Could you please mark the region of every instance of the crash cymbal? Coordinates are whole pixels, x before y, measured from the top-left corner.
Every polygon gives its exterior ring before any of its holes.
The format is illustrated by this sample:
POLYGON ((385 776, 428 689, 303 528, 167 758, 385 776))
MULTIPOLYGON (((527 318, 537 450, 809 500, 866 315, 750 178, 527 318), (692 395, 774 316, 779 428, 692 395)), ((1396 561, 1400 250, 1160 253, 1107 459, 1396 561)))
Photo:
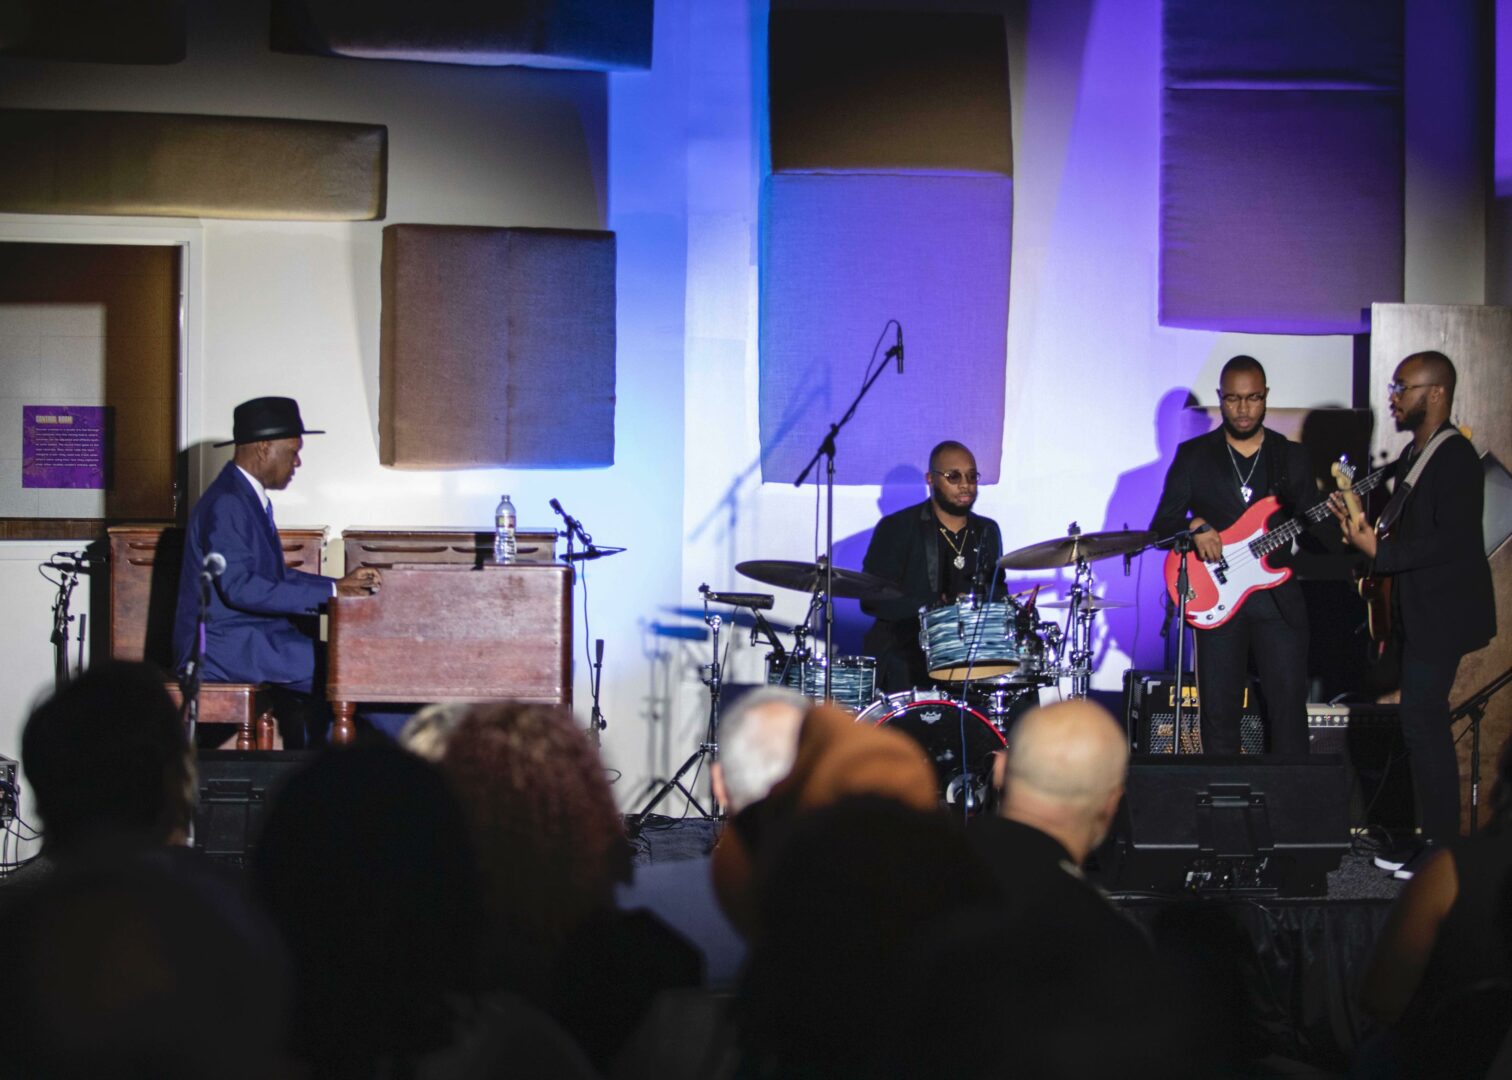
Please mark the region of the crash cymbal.
POLYGON ((1080 560, 1093 561, 1117 555, 1134 552, 1150 543, 1156 536, 1152 532, 1131 530, 1081 534, 1042 542, 1017 549, 1000 558, 997 565, 1001 569, 1023 570, 1046 569, 1072 565, 1080 560))
MULTIPOLYGON (((825 570, 823 564, 778 560, 750 560, 738 564, 736 568, 739 573, 762 583, 811 594, 824 586, 825 570)), ((885 580, 863 572, 835 567, 832 576, 835 597, 862 600, 884 600, 897 599, 903 595, 900 589, 885 580)))
MULTIPOLYGON (((1083 603, 1082 610, 1095 611, 1110 609, 1126 608, 1132 606, 1129 602, 1107 599, 1100 597, 1089 597, 1083 603)), ((1045 609, 1065 610, 1071 608, 1071 602, 1066 600, 1058 600, 1037 604, 1038 608, 1045 609)))

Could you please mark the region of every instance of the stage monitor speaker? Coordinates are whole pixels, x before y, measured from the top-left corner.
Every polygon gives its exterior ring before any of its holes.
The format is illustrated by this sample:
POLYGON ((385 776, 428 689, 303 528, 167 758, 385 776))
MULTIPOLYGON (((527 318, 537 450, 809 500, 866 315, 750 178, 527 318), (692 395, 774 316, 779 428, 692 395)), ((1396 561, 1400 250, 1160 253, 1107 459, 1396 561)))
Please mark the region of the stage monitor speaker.
POLYGON ((1416 826, 1416 811, 1408 753, 1401 728, 1399 709, 1394 705, 1360 704, 1335 705, 1308 704, 1309 744, 1313 754, 1341 754, 1345 764, 1348 789, 1349 820, 1352 828, 1359 829, 1375 826, 1394 833, 1409 834, 1416 826))
POLYGON ((1337 755, 1175 756, 1134 755, 1113 833, 1098 852, 1096 876, 1112 892, 1201 893, 1286 897, 1325 896, 1328 872, 1337 868, 1350 843, 1344 763, 1337 755))
POLYGON ((244 866, 253 850, 268 807, 281 786, 295 772, 322 751, 202 751, 197 755, 198 797, 195 809, 193 846, 211 857, 244 866))
MULTIPOLYGON (((1133 753, 1169 754, 1175 718, 1175 672, 1129 669, 1124 672, 1124 717, 1133 753)), ((1265 748, 1265 726, 1258 681, 1252 679, 1247 687, 1240 722, 1241 751, 1246 754, 1261 754, 1265 748)), ((1202 753, 1200 729, 1200 700, 1193 673, 1184 678, 1181 750, 1184 754, 1202 753)))

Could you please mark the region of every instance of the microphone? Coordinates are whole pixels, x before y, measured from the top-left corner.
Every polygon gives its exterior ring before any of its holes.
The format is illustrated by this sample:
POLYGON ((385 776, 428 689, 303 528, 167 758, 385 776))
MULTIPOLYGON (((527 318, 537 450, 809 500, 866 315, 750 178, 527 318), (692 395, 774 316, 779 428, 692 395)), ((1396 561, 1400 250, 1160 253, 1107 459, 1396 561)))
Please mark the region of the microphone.
POLYGON ((568 517, 556 497, 549 500, 549 504, 556 513, 564 518, 568 517))
POLYGON ((595 639, 595 666, 597 667, 602 665, 604 653, 604 639, 595 639))
POLYGON ((225 571, 227 564, 225 557, 218 552, 209 552, 202 561, 202 575, 208 579, 218 577, 225 571))
POLYGON ((895 321, 896 333, 894 346, 886 351, 885 357, 895 357, 897 362, 897 373, 901 375, 904 370, 904 348, 901 324, 895 321))
POLYGON ((773 594, 745 593, 720 593, 712 591, 705 585, 701 585, 699 590, 709 602, 727 604, 739 607, 747 607, 753 610, 764 610, 773 608, 775 598, 773 594))

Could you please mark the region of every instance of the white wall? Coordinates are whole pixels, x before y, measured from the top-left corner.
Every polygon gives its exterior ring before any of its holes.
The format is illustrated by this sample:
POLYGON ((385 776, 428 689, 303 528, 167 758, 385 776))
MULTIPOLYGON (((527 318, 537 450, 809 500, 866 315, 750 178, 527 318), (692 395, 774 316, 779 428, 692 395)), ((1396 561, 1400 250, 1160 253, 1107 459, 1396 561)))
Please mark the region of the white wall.
MULTIPOLYGON (((623 805, 638 803, 650 774, 665 774, 696 746, 706 706, 696 667, 709 659, 693 609, 698 585, 756 587, 732 569, 741 559, 814 557, 814 490, 759 482, 756 401, 757 194, 763 156, 766 4, 759 0, 659 0, 652 72, 605 76, 286 57, 267 53, 261 4, 194 4, 189 61, 166 69, 0 62, 0 94, 9 105, 221 112, 379 122, 390 125, 389 221, 610 228, 620 235, 617 465, 576 472, 413 473, 384 470, 376 462, 380 224, 201 223, 200 349, 190 351, 188 441, 224 435, 234 403, 263 392, 297 393, 309 421, 332 432, 310 442, 305 467, 280 506, 280 521, 341 526, 484 523, 501 489, 513 493, 524 524, 547 523, 546 499, 557 495, 599 539, 631 550, 590 568, 592 636, 606 638, 606 747, 623 805)), ((1016 171, 1003 482, 981 493, 980 509, 1001 520, 1010 547, 1060 535, 1073 519, 1087 529, 1145 524, 1114 496, 1137 487, 1159 455, 1155 417, 1173 388, 1210 396, 1225 358, 1248 351, 1267 364, 1277 407, 1350 403, 1352 340, 1344 337, 1272 337, 1164 329, 1156 324, 1160 21, 1159 0, 1006 0, 1016 171)), ((1482 260, 1455 257, 1479 227, 1474 169, 1416 149, 1444 140, 1429 111, 1408 109, 1408 282, 1438 302, 1480 302, 1482 260)), ((839 487, 836 494, 836 539, 855 537, 875 524, 882 489, 839 487)), ((1453 41, 1414 36, 1408 63, 1430 63, 1439 82, 1476 77, 1453 41)), ((1160 592, 1152 569, 1125 583, 1104 563, 1107 590, 1153 608, 1160 592)), ((735 636, 726 679, 757 681, 763 654, 735 636)), ((1133 643, 1104 640, 1097 686, 1116 686, 1133 643)), ((0 684, 0 714, 15 715, 32 684, 7 673, 0 684)), ((907 375, 921 394, 959 390, 930 385, 928 356, 910 354, 907 375)), ((38 602, 7 573, 0 585, 22 620, 38 602)), ((780 595, 777 621, 800 617, 802 598, 780 595)), ((586 714, 587 678, 580 641, 576 695, 586 714)), ((1408 0, 1413 20, 1430 19, 1440 6, 1408 0)), ((864 407, 856 423, 888 423, 864 407)), ((13 745, 0 719, 0 753, 13 745)))

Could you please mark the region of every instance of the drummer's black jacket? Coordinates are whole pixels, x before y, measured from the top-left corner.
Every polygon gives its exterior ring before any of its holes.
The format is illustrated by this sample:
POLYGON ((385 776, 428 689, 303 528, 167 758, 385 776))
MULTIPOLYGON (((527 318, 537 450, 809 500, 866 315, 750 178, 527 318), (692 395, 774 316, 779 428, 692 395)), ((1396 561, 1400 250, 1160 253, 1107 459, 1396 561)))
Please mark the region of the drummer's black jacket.
MULTIPOLYGON (((863 571, 897 585, 905 595, 895 600, 862 602, 862 610, 876 619, 864 638, 864 652, 879 659, 900 651, 910 657, 910 669, 922 667, 922 652, 919 645, 919 608, 936 606, 943 600, 940 589, 940 528, 929 499, 883 517, 875 528, 863 564, 863 571)), ((1003 600, 1006 587, 996 565, 1002 553, 1001 531, 995 520, 970 512, 967 526, 971 539, 968 558, 975 560, 976 574, 984 594, 991 584, 993 600, 1003 600)))

